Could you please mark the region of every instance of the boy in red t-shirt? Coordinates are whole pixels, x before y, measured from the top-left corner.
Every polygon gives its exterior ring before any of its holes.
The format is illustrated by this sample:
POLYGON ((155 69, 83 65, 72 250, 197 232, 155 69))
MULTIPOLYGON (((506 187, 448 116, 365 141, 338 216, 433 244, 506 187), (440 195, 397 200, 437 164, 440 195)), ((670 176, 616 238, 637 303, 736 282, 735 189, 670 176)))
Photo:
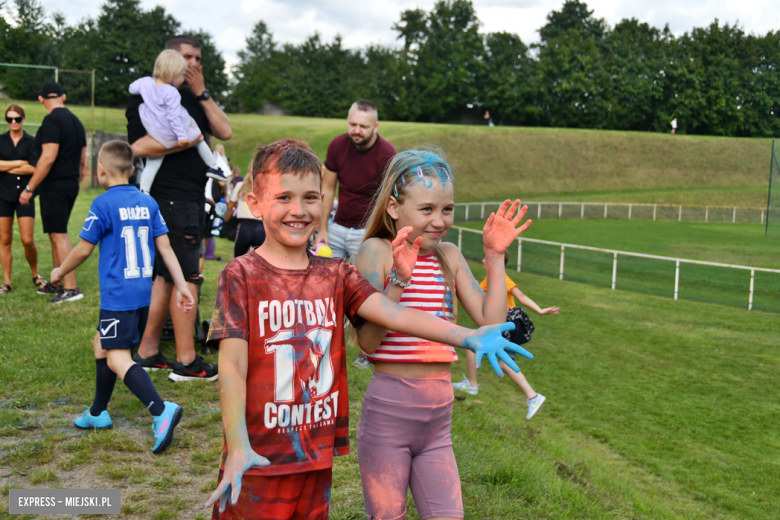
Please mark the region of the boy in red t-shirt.
POLYGON ((205 506, 214 505, 212 518, 297 519, 326 519, 329 507, 333 457, 349 453, 348 425, 349 415, 344 334, 344 314, 354 323, 363 318, 398 332, 476 351, 478 362, 485 354, 497 368, 496 355, 515 370, 519 370, 504 349, 532 357, 527 351, 506 341, 500 334, 514 326, 506 323, 471 331, 429 314, 400 306, 379 293, 346 260, 312 256, 306 249, 307 240, 319 225, 322 207, 321 164, 315 153, 304 142, 285 140, 260 148, 253 159, 254 190, 246 196, 251 213, 263 216, 267 237, 262 246, 229 262, 220 276, 209 342, 220 342, 220 396, 224 426, 223 454, 218 486, 205 506))

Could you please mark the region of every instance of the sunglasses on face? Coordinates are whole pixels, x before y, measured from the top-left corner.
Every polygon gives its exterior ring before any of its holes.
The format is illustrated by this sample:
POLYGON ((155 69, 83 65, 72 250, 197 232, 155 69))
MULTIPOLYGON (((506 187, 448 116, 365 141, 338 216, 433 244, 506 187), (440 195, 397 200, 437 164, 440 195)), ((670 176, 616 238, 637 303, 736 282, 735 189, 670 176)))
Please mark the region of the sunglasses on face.
POLYGON ((8 124, 15 123, 20 123, 25 119, 21 116, 16 117, 12 117, 6 116, 5 119, 8 124))

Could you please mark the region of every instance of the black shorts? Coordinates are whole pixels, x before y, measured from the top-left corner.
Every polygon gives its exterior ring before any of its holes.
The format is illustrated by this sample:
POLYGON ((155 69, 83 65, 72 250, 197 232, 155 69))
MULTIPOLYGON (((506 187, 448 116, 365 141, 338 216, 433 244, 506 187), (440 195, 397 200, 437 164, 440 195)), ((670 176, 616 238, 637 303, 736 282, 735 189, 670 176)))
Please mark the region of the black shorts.
MULTIPOLYGON (((511 322, 515 324, 515 329, 502 334, 506 339, 518 345, 522 345, 530 341, 532 332, 536 329, 526 312, 522 309, 518 307, 513 307, 507 309, 507 322, 511 322)), ((512 351, 507 351, 511 358, 515 360, 515 355, 512 351)))
POLYGON ((100 309, 99 324, 97 329, 100 335, 101 345, 104 350, 115 349, 128 349, 137 348, 140 344, 143 333, 147 322, 149 306, 138 309, 127 311, 112 311, 100 309))
POLYGON ((72 182, 59 183, 47 185, 39 197, 40 201, 40 209, 43 232, 47 234, 54 233, 61 233, 66 234, 68 230, 68 222, 77 197, 79 192, 79 186, 77 181, 72 182))
MULTIPOLYGON (((158 201, 160 212, 169 230, 168 238, 182 270, 185 280, 189 281, 196 280, 199 274, 200 245, 204 235, 205 221, 204 201, 158 201)), ((155 261, 156 275, 162 276, 166 282, 173 283, 173 279, 158 250, 157 249, 155 261)))
POLYGON ((35 198, 30 200, 29 205, 25 206, 19 203, 18 199, 14 202, 9 202, 0 198, 0 218, 5 217, 9 217, 13 218, 15 212, 17 217, 17 218, 28 217, 35 218, 35 198))

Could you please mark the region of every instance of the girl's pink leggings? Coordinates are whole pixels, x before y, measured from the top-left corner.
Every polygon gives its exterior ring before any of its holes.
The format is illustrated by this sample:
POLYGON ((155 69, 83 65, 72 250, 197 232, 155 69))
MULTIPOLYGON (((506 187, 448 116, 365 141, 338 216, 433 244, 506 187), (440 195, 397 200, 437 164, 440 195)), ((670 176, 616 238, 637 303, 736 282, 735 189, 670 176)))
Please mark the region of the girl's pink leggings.
POLYGON ((375 372, 364 397, 357 433, 357 448, 367 517, 372 520, 392 520, 405 518, 407 491, 410 487, 421 520, 437 517, 463 518, 463 510, 460 481, 450 436, 452 407, 454 399, 450 375, 434 378, 404 378, 375 372))

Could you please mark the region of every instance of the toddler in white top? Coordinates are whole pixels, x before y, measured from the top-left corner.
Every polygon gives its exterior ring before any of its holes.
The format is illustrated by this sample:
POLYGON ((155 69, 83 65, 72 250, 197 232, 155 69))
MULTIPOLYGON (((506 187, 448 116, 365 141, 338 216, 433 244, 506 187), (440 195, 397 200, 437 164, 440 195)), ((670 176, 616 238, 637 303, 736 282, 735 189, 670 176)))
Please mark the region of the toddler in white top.
MULTIPOLYGON (((184 82, 184 75, 187 69, 187 62, 177 51, 169 49, 159 53, 154 65, 153 77, 144 77, 133 82, 129 88, 130 94, 142 96, 143 102, 139 107, 139 114, 147 134, 167 148, 178 146, 185 146, 202 135, 195 121, 181 104, 181 96, 178 89, 184 82)), ((227 178, 218 168, 209 145, 203 140, 197 146, 198 153, 209 168, 207 176, 224 182, 227 178)), ((141 180, 141 191, 148 193, 164 158, 149 158, 146 163, 141 180)))

